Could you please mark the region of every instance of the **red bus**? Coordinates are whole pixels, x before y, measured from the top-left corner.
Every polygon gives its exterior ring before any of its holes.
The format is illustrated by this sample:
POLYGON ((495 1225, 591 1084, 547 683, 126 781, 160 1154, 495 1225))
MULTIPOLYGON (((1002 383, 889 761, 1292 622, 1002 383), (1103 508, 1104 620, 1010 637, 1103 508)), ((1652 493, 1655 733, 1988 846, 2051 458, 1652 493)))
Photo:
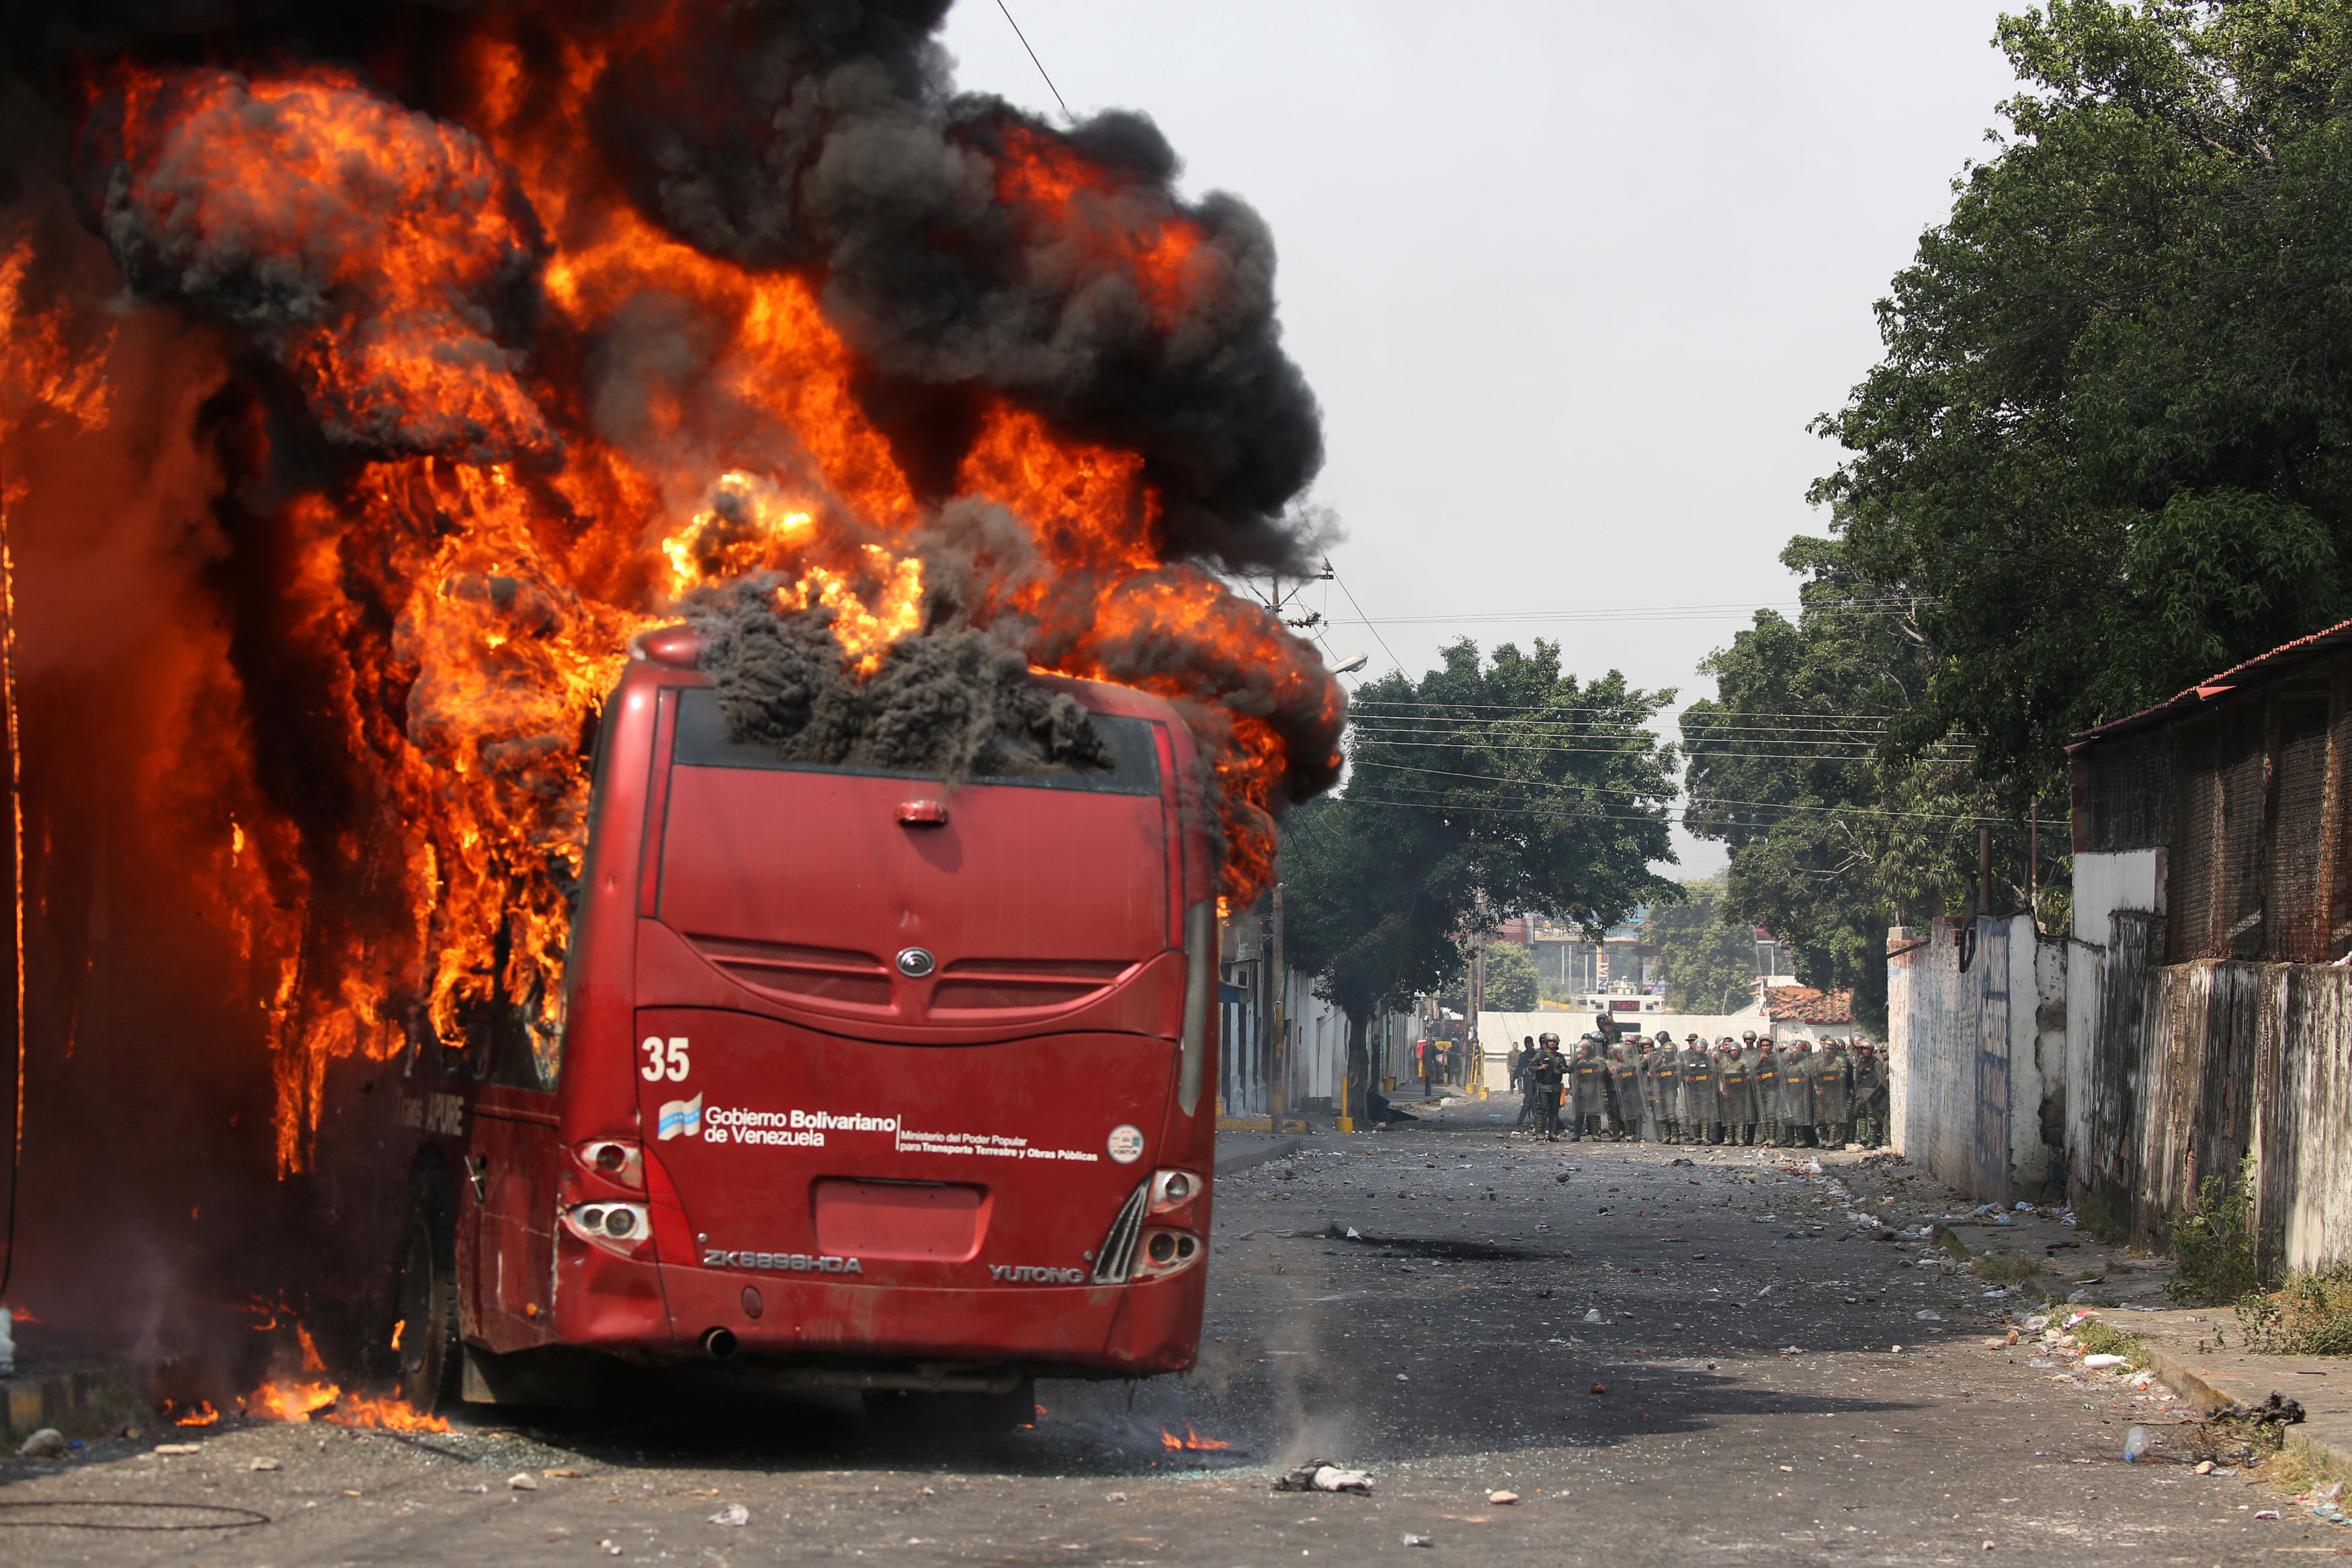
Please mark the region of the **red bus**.
POLYGON ((1091 713, 1116 765, 964 781, 795 763, 733 740, 684 628, 640 636, 598 727, 584 863, 572 926, 560 1051, 519 1037, 415 1054, 398 1111, 416 1134, 393 1335, 403 1392, 419 1409, 464 1399, 554 1399, 582 1392, 605 1356, 651 1364, 718 1359, 786 1386, 854 1388, 887 1411, 946 1395, 985 1419, 1027 1420, 1034 1377, 1140 1377, 1190 1366, 1202 1324, 1214 1136, 1214 870, 1192 736, 1167 703, 1129 687, 1038 674, 1091 713))

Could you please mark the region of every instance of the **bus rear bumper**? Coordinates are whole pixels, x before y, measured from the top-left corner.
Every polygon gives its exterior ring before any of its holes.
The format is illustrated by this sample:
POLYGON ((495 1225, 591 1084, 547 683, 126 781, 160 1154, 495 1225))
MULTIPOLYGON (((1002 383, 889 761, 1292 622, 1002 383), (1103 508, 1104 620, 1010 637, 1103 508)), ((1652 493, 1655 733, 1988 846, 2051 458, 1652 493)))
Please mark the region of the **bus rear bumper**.
POLYGON ((1171 1278, 1112 1286, 1003 1286, 978 1289, 914 1287, 811 1276, 611 1262, 568 1281, 576 1288, 559 1296, 554 1324, 558 1341, 621 1353, 698 1354, 713 1329, 728 1332, 739 1354, 771 1358, 822 1358, 827 1362, 1015 1364, 1076 1376, 1139 1377, 1186 1370, 1194 1359, 1203 1306, 1204 1271, 1196 1268, 1171 1278))

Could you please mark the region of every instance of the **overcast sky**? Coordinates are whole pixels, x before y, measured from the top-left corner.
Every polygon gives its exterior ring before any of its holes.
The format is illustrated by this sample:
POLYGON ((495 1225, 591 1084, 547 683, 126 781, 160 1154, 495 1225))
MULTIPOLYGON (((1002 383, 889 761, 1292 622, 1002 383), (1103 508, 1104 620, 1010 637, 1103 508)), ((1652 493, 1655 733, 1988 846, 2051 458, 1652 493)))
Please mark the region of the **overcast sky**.
MULTIPOLYGON (((1793 605, 1795 583, 1775 559, 1790 535, 1827 529, 1803 496, 1837 458, 1805 425, 1841 401, 1877 356, 1873 304, 1949 204, 1951 179, 1976 158, 2014 80, 1990 39, 2000 5, 1976 0, 1847 0, 1412 5, 1380 0, 1006 1, 1072 111, 1133 107, 1153 117, 1185 160, 1187 193, 1228 189, 1254 204, 1274 228, 1286 340, 1322 401, 1328 458, 1311 499, 1338 512, 1346 533, 1331 564, 1374 626, 1359 625, 1344 594, 1318 584, 1305 601, 1332 616, 1329 648, 1421 674, 1445 643, 1557 640, 1580 676, 1620 668, 1636 685, 1713 695, 1694 667, 1763 604, 1793 605), (1642 619, 1591 619, 1609 608, 1667 612, 1642 619)), ((995 0, 961 0, 945 33, 963 85, 1051 113, 1054 99, 995 0)), ((1685 873, 1719 868, 1722 851, 1675 831, 1685 873)))

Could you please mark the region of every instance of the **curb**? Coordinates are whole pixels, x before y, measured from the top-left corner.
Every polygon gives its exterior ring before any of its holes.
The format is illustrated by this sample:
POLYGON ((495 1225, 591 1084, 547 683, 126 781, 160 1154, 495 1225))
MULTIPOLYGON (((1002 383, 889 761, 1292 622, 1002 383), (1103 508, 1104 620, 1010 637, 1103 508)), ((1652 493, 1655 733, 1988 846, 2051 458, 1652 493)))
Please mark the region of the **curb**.
MULTIPOLYGON (((2234 1396, 2221 1390, 2183 1362, 2169 1354, 2151 1347, 2147 1351, 2147 1365, 2167 1386, 2198 1406, 2200 1415, 2239 1402, 2234 1396)), ((2289 1451, 2306 1450, 2314 1468, 2340 1478, 2352 1479, 2352 1453, 2344 1447, 2290 1427, 2286 1445, 2289 1451)))
POLYGON ((1283 1137, 1255 1148, 1217 1153, 1213 1173, 1218 1176, 1231 1175, 1296 1154, 1305 1142, 1299 1137, 1283 1137))

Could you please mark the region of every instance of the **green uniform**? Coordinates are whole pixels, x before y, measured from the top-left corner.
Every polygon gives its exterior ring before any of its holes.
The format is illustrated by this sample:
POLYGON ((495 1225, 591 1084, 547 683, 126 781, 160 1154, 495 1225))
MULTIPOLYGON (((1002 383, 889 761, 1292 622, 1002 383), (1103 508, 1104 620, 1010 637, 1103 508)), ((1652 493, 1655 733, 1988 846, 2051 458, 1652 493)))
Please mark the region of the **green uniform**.
POLYGON ((1570 1064, 1555 1051, 1548 1047, 1539 1049, 1528 1066, 1528 1077, 1532 1089, 1536 1110, 1536 1133, 1549 1141, 1556 1141, 1559 1127, 1559 1103, 1561 1088, 1570 1064))
POLYGON ((1780 1071, 1782 1130, 1786 1145, 1795 1147, 1810 1146, 1814 1143, 1811 1080, 1814 1059, 1803 1042, 1797 1042, 1782 1050, 1780 1071))
POLYGON ((1886 1122, 1889 1082, 1885 1056, 1874 1051, 1864 1051, 1855 1055, 1853 1072, 1856 1140, 1870 1149, 1884 1146, 1887 1134, 1886 1122))
POLYGON ((1816 1134, 1823 1146, 1837 1148, 1851 1141, 1852 1091, 1850 1063, 1842 1049, 1833 1045, 1824 1049, 1815 1060, 1812 1081, 1816 1134))
POLYGON ((1723 1129, 1718 1141, 1734 1145, 1752 1145, 1755 1137, 1756 1109, 1751 1062, 1744 1051, 1735 1051, 1720 1054, 1717 1061, 1718 1116, 1723 1129))
POLYGON ((1615 1108, 1613 1129, 1619 1140, 1641 1137, 1644 1120, 1639 1064, 1633 1052, 1621 1046, 1613 1049, 1609 1061, 1615 1108))
POLYGON ((1578 1141, 1588 1134, 1596 1138, 1602 1135, 1608 1113, 1610 1077, 1609 1064, 1598 1047, 1587 1041, 1573 1061, 1576 1124, 1571 1136, 1578 1141))
POLYGON ((1669 1044, 1652 1051, 1648 1059, 1646 1078, 1662 1143, 1677 1144, 1681 1135, 1680 1083, 1679 1052, 1669 1044))
POLYGON ((1683 1142, 1693 1145, 1706 1142, 1716 1118, 1715 1061, 1711 1054, 1702 1048, 1690 1048, 1681 1052, 1683 1122, 1683 1142))
POLYGON ((1759 1046, 1752 1075, 1759 1113, 1759 1141, 1768 1145, 1778 1146, 1780 1134, 1779 1071, 1778 1052, 1767 1042, 1759 1046))

